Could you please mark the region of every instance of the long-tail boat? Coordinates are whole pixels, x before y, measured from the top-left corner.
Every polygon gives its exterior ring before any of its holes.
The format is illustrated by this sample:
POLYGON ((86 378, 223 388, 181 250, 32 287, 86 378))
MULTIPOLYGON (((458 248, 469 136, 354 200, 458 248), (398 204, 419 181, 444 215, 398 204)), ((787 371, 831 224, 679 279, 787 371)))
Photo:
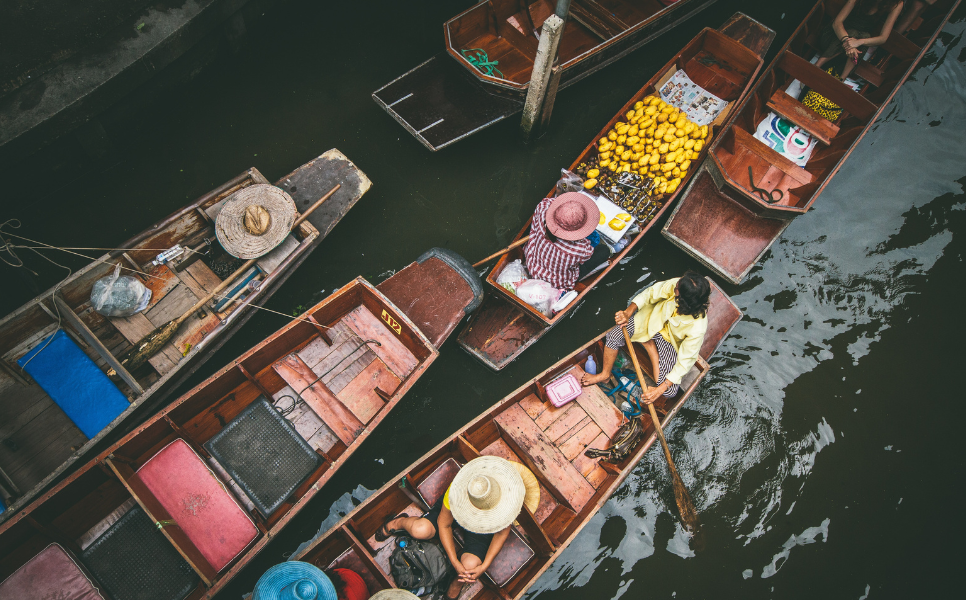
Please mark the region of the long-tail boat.
POLYGON ((728 280, 740 284, 794 218, 810 209, 932 45, 960 0, 940 0, 928 7, 906 36, 894 31, 869 60, 859 59, 853 73, 865 82, 857 91, 808 61, 816 54, 818 33, 836 17, 844 2, 827 0, 818 2, 766 70, 760 80, 712 144, 710 152, 663 229, 664 236, 728 280), (755 137, 758 126, 771 112, 807 132, 817 143, 804 168, 755 137), (841 115, 834 123, 785 92, 795 80, 843 108, 841 115))
MULTIPOLYGON (((479 3, 446 22, 443 27, 445 50, 373 93, 373 99, 427 148, 436 151, 521 111, 529 85, 541 28, 545 20, 556 11, 556 3, 549 0, 488 0, 479 3), (470 59, 490 63, 481 68, 470 59)), ((674 3, 663 3, 658 0, 572 0, 558 51, 559 89, 566 87, 610 64, 707 7, 714 0, 679 0, 674 3)))
MULTIPOLYGON (((597 385, 584 388, 579 398, 559 408, 547 401, 544 385, 563 374, 573 373, 579 378, 589 355, 601 364, 605 336, 601 334, 516 390, 433 449, 360 504, 327 532, 321 533, 290 558, 328 569, 345 567, 362 575, 370 592, 395 587, 388 561, 394 547, 393 539, 378 543, 374 537, 386 517, 397 514, 422 515, 443 495, 461 465, 480 456, 498 456, 527 466, 540 482, 540 500, 534 512, 524 505, 505 545, 485 574, 461 592, 460 600, 515 600, 522 597, 618 488, 657 439, 650 419, 643 419, 645 430, 638 443, 623 459, 615 462, 586 456, 586 449, 605 449, 621 424, 623 415, 597 385)), ((677 397, 657 401, 655 407, 666 412, 661 426, 668 425, 710 370, 707 361, 743 314, 719 288, 712 286, 709 327, 698 361, 684 379, 677 397)), ((642 366, 650 365, 643 350, 635 344, 642 366)))
POLYGON ((437 348, 482 298, 482 287, 468 262, 448 251, 435 248, 376 287, 358 277, 195 387, 0 525, 0 598, 139 598, 143 600, 193 600, 212 597, 258 553, 316 494, 411 388, 439 354, 437 348), (421 296, 418 290, 440 292, 421 296))
POLYGON ((215 241, 214 219, 228 197, 249 185, 270 183, 254 167, 200 197, 124 243, 0 320, 0 511, 2 522, 89 452, 93 446, 133 413, 149 414, 239 328, 273 294, 372 185, 364 173, 335 148, 306 163, 275 184, 289 192, 299 211, 307 209, 338 183, 342 186, 287 238, 202 311, 187 319, 172 339, 141 368, 129 373, 118 358, 156 327, 182 314, 215 288, 243 262, 225 253, 215 241), (93 310, 90 299, 93 283, 111 273, 118 263, 126 274, 137 276, 152 294, 146 309, 127 318, 105 317, 93 310), (168 261, 155 261, 160 253, 177 245, 186 250, 168 261), (241 285, 245 279, 256 280, 248 287, 241 285))
MULTIPOLYGON (((729 102, 717 119, 723 123, 729 110, 745 95, 763 64, 763 56, 774 37, 774 32, 741 13, 737 13, 718 30, 705 28, 646 83, 608 123, 575 160, 569 169, 576 172, 578 165, 597 155, 596 142, 642 98, 651 94, 679 69, 683 69, 694 82, 729 102)), ((460 334, 458 340, 462 347, 492 369, 501 370, 564 318, 630 252, 674 201, 686 183, 686 178, 677 190, 663 199, 663 204, 646 222, 640 223, 640 232, 633 236, 621 251, 611 256, 605 268, 578 282, 575 289, 580 294, 565 308, 549 318, 497 283, 498 276, 506 266, 517 259, 525 260, 523 247, 519 247, 502 256, 486 278, 488 292, 483 304, 460 334)), ((519 240, 529 232, 529 220, 514 239, 519 240)), ((705 146, 697 160, 701 160, 707 151, 705 146)), ((710 135, 716 135, 713 124, 710 135)), ((556 194, 552 189, 548 197, 556 194)))

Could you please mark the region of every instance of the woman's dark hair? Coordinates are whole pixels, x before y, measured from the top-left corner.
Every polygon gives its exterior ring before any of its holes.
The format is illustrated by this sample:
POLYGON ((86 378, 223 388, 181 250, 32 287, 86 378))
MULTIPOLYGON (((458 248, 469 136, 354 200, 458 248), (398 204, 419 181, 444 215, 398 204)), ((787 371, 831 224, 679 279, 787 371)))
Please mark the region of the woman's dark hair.
POLYGON ((710 293, 710 284, 706 278, 693 271, 687 271, 678 282, 677 310, 679 314, 685 314, 697 318, 705 317, 708 309, 710 293))
POLYGON ((346 581, 339 572, 339 569, 332 569, 325 571, 325 573, 332 583, 338 596, 341 596, 346 585, 346 581))

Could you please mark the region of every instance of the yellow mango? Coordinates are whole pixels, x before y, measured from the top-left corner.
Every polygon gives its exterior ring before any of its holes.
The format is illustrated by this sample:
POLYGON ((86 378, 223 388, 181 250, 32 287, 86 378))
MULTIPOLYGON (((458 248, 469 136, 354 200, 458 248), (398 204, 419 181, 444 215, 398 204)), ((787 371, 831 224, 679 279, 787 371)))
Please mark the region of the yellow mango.
POLYGON ((607 159, 611 157, 612 156, 612 152, 608 150, 609 151, 602 152, 600 153, 598 158, 601 160, 607 159))
POLYGON ((674 163, 665 163, 661 165, 660 166, 660 170, 665 173, 668 173, 673 170, 674 166, 674 163))
POLYGON ((608 142, 599 146, 598 149, 600 152, 604 152, 609 150, 613 148, 614 144, 613 143, 608 141, 608 142))
POLYGON ((618 161, 614 160, 616 161, 611 161, 609 165, 607 165, 607 168, 612 172, 616 172, 619 167, 618 161))
POLYGON ((669 143, 674 141, 676 138, 673 133, 667 133, 663 136, 662 140, 669 143))
POLYGON ((681 172, 679 168, 675 167, 671 172, 672 177, 676 178, 680 178, 681 176, 681 172))
POLYGON ((675 138, 672 142, 669 143, 669 151, 674 151, 680 148, 681 144, 679 139, 675 138))
POLYGON ((662 194, 666 192, 668 186, 668 182, 663 182, 658 185, 658 186, 657 190, 659 194, 662 194))
POLYGON ((629 135, 625 141, 625 145, 630 146, 632 146, 639 143, 640 139, 637 135, 629 135))
POLYGON ((657 107, 653 106, 650 106, 645 109, 644 114, 649 117, 655 115, 658 111, 657 107))
POLYGON ((618 134, 618 135, 622 135, 626 134, 629 128, 629 125, 625 124, 623 124, 615 128, 618 134))
POLYGON ((688 149, 689 150, 693 149, 694 146, 696 142, 692 139, 689 139, 684 142, 684 148, 688 149))
POLYGON ((707 125, 704 125, 700 127, 700 135, 701 139, 705 139, 708 136, 709 130, 707 125))
POLYGON ((648 164, 651 165, 655 165, 659 163, 660 161, 660 154, 656 153, 650 155, 648 160, 648 164))
POLYGON ((679 152, 676 157, 674 161, 678 164, 682 164, 685 160, 688 160, 687 157, 684 152, 679 152))
POLYGON ((615 155, 619 155, 623 153, 626 149, 623 145, 617 145, 614 149, 614 151, 615 155))
POLYGON ((664 123, 668 120, 666 114, 658 114, 656 118, 656 122, 659 123, 664 123))
POLYGON ((607 139, 610 141, 614 141, 618 138, 618 134, 613 130, 611 130, 607 135, 607 139))
POLYGON ((637 153, 642 153, 645 149, 645 145, 639 142, 632 146, 632 150, 637 153))
POLYGON ((702 149, 704 144, 704 140, 699 140, 694 143, 693 151, 700 153, 702 149))
POLYGON ((599 175, 600 174, 599 169, 594 168, 587 171, 586 176, 590 179, 596 179, 599 175))
POLYGON ((611 162, 610 158, 605 158, 600 160, 599 165, 602 169, 608 167, 611 162))
POLYGON ((659 99, 657 104, 658 108, 658 109, 663 111, 663 109, 669 106, 667 103, 662 100, 659 99))
POLYGON ((585 181, 583 185, 585 189, 591 189, 597 185, 597 179, 591 178, 585 181))
POLYGON ((627 150, 621 154, 621 160, 624 161, 628 161, 633 153, 631 150, 627 150))
POLYGON ((621 230, 626 226, 626 222, 620 219, 615 218, 610 220, 608 224, 609 227, 617 231, 621 230))
POLYGON ((633 106, 634 109, 636 110, 641 108, 644 106, 644 102, 642 101, 637 101, 633 106))
POLYGON ((617 140, 617 144, 620 145, 624 145, 627 137, 626 134, 623 134, 618 136, 617 140))
POLYGON ((685 159, 685 160, 681 162, 679 168, 680 168, 682 173, 686 173, 688 170, 691 164, 691 160, 689 159, 685 159))
POLYGON ((599 223, 599 225, 602 225, 606 222, 606 218, 603 212, 600 212, 599 223))
POLYGON ((696 125, 695 124, 691 122, 687 122, 684 126, 685 132, 689 135, 696 129, 696 125))
POLYGON ((636 125, 631 125, 628 130, 627 134, 629 137, 634 136, 638 136, 639 132, 639 127, 636 125))
POLYGON ((606 144, 609 143, 609 139, 605 136, 605 137, 600 138, 599 142, 598 140, 598 145, 601 146, 606 144))
POLYGON ((633 117, 630 121, 631 124, 633 125, 639 122, 640 118, 641 117, 633 117))
POLYGON ((649 154, 646 154, 639 158, 638 163, 639 166, 647 166, 649 162, 650 156, 649 154))
POLYGON ((667 143, 663 143, 659 146, 658 150, 661 155, 666 154, 669 150, 669 144, 667 143))

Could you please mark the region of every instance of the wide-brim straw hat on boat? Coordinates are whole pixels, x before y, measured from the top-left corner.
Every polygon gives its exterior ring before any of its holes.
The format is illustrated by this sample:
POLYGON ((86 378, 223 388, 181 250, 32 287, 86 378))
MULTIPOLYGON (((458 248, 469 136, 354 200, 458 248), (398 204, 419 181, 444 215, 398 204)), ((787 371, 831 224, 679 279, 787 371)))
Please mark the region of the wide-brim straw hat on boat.
POLYGON ((535 513, 539 505, 540 499, 540 485, 534 474, 525 466, 517 462, 509 461, 521 476, 525 487, 525 494, 524 505, 529 509, 531 513, 535 513))
POLYGON ((257 184, 246 187, 232 195, 225 203, 217 217, 215 227, 217 239, 230 255, 243 259, 253 259, 264 255, 279 245, 290 232, 297 215, 297 208, 289 194, 277 187, 266 184, 257 184))
POLYGON ((595 202, 587 195, 577 192, 567 192, 555 198, 547 209, 545 218, 547 227, 551 234, 561 239, 573 241, 585 238, 595 230, 599 223, 600 211, 595 202))
POLYGON ((449 506, 454 518, 459 525, 469 531, 482 534, 496 533, 508 527, 519 516, 526 494, 526 486, 519 472, 510 461, 499 457, 485 456, 474 459, 461 468, 451 483, 449 490, 449 506))
POLYGON ((382 590, 371 596, 369 600, 419 600, 419 597, 405 590, 394 588, 382 590))
POLYGON ((284 594, 283 590, 294 587, 296 597, 316 598, 316 600, 337 600, 337 593, 334 586, 326 575, 317 567, 308 563, 297 561, 287 561, 272 567, 261 576, 257 582, 253 591, 252 600, 279 600, 292 597, 291 589, 284 594))

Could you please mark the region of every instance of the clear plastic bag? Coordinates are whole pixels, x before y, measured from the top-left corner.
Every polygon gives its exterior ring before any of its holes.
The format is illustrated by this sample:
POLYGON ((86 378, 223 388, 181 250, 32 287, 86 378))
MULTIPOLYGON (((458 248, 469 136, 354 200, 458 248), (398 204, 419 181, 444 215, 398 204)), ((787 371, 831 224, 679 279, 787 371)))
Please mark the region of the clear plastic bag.
POLYGON ((130 276, 120 276, 120 265, 117 265, 113 273, 96 281, 93 285, 91 295, 91 304, 95 311, 104 316, 117 317, 127 317, 135 314, 145 309, 150 301, 152 292, 141 283, 137 278, 130 276))
POLYGON ((556 185, 555 195, 559 196, 564 193, 569 192, 578 192, 583 191, 583 184, 584 180, 578 175, 566 169, 561 169, 561 176, 556 185))
POLYGON ((537 279, 529 279, 518 286, 517 290, 517 294, 519 298, 539 311, 547 317, 551 317, 551 305, 561 296, 561 291, 555 288, 547 282, 537 279))
POLYGON ((497 283, 510 291, 515 293, 520 284, 530 278, 520 259, 516 259, 505 267, 496 278, 497 283))

